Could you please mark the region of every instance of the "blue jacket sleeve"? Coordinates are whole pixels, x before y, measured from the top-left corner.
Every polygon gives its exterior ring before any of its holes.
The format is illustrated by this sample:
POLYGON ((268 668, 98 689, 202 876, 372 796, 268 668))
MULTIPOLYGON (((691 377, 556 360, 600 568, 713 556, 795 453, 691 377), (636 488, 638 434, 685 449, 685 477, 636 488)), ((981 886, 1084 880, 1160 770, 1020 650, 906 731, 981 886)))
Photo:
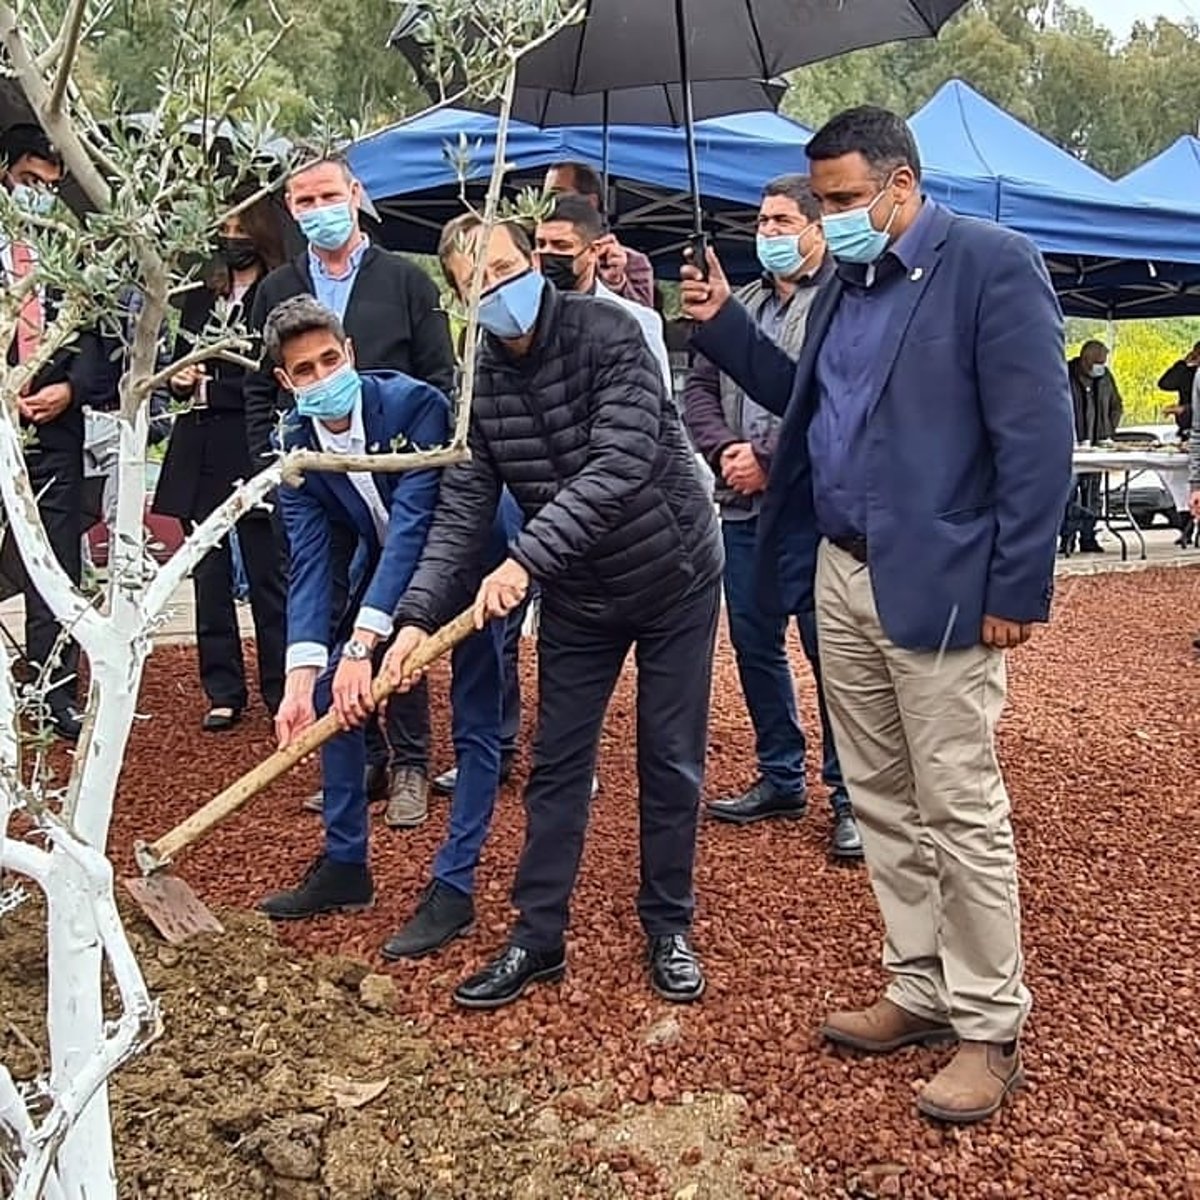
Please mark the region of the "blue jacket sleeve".
MULTIPOLYGON (((438 499, 441 470, 433 469, 403 473, 399 476, 391 499, 387 536, 377 567, 364 595, 361 613, 384 614, 389 624, 421 558, 438 499)), ((410 387, 407 399, 409 412, 404 424, 404 433, 410 443, 422 449, 446 445, 450 437, 449 405, 444 396, 433 387, 418 383, 410 387)))
POLYGON ((324 507, 307 486, 296 488, 284 485, 278 489, 278 502, 289 545, 289 581, 287 603, 288 670, 304 665, 323 668, 328 658, 333 590, 332 585, 329 518, 324 507))
POLYGON ((733 378, 754 401, 781 418, 787 409, 795 381, 796 363, 788 354, 763 332, 740 301, 730 298, 713 319, 697 326, 691 338, 693 346, 720 369, 733 378))
POLYGON ((989 574, 985 608, 987 615, 1018 622, 1045 621, 1049 616, 1057 537, 1071 483, 1074 419, 1065 359, 1063 317, 1040 255, 1026 238, 1013 236, 1002 254, 993 254, 980 290, 975 356, 982 415, 992 444, 996 478, 997 537, 989 574))

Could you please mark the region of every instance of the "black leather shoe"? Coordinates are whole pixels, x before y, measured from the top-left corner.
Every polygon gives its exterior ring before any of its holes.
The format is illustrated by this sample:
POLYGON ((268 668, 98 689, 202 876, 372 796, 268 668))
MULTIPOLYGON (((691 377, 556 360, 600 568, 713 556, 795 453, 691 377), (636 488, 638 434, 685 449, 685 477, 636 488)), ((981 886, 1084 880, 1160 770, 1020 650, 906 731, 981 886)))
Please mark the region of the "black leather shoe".
POLYGON ((1091 542, 1080 544, 1080 552, 1084 554, 1104 554, 1106 550, 1097 542, 1091 542))
MULTIPOLYGON (((364 773, 364 787, 369 804, 387 799, 390 792, 390 770, 386 763, 369 764, 364 773)), ((323 811, 323 791, 319 790, 307 797, 302 803, 302 807, 307 811, 319 813, 323 811)))
POLYGON ((209 710, 202 721, 202 729, 207 732, 223 732, 231 729, 240 721, 242 713, 241 709, 231 706, 218 706, 209 710))
POLYGON ((510 945, 481 970, 460 983, 453 993, 453 1000, 462 1007, 477 1009, 491 1009, 500 1007, 519 999, 531 984, 537 982, 558 982, 565 973, 565 952, 563 947, 551 952, 536 952, 510 945))
POLYGON ((72 704, 68 704, 53 708, 50 718, 50 724, 57 736, 71 742, 77 742, 82 732, 83 714, 72 704))
POLYGON ((474 929, 475 911, 472 897, 438 880, 434 880, 424 890, 414 914, 404 927, 385 943, 381 951, 383 957, 391 961, 403 958, 419 958, 439 950, 456 938, 468 935, 474 929))
POLYGON ((864 854, 861 835, 852 812, 849 808, 838 808, 835 812, 829 852, 833 858, 840 861, 862 861, 864 854))
POLYGON ((740 825, 746 825, 771 818, 792 819, 802 819, 807 813, 807 797, 804 789, 797 793, 784 793, 765 779, 759 779, 749 790, 742 795, 713 802, 706 805, 708 815, 723 821, 740 825))
POLYGON ((374 897, 372 876, 366 864, 343 864, 321 857, 315 861, 296 888, 268 895, 258 906, 259 910, 274 920, 296 920, 330 912, 354 912, 370 907, 374 897))
POLYGON ((648 942, 648 956, 651 986, 660 997, 675 1003, 689 1003, 698 999, 705 991, 706 981, 699 958, 685 933, 651 937, 648 942))
MULTIPOLYGON (((452 795, 455 789, 457 781, 457 767, 453 767, 432 779, 430 785, 435 793, 442 795, 452 795)), ((510 779, 514 768, 515 752, 503 752, 500 759, 499 780, 500 784, 506 784, 510 779)))

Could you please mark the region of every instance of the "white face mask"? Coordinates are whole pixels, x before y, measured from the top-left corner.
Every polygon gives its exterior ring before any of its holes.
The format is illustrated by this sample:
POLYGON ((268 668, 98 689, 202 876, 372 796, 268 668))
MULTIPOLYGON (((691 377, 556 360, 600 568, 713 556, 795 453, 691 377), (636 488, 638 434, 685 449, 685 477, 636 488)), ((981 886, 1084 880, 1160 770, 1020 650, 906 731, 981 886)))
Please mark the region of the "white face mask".
POLYGON ((1090 376, 1097 379, 1102 378, 1107 374, 1107 368, 1106 364, 1093 364, 1090 368, 1090 376))
POLYGON ((19 183, 14 186, 11 195, 14 205, 25 212, 38 216, 46 216, 52 211, 56 201, 56 195, 48 189, 32 187, 27 184, 19 183))

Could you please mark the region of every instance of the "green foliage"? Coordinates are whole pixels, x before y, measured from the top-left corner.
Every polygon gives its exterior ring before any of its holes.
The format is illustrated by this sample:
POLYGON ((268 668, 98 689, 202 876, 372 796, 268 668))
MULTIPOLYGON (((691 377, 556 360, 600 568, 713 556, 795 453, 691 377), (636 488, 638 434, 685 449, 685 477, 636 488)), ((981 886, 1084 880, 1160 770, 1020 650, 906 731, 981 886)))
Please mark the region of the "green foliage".
MULTIPOLYGON (((1167 320, 1121 322, 1116 328, 1110 364, 1125 403, 1124 425, 1167 424, 1171 420, 1162 416, 1163 408, 1178 401, 1175 393, 1158 391, 1157 383, 1162 374, 1177 360, 1183 357, 1200 338, 1200 319, 1171 319, 1167 320)), ((1109 344, 1108 328, 1103 322, 1072 320, 1068 322, 1068 358, 1075 357, 1083 340, 1094 339, 1109 344)))
POLYGON ((853 54, 794 72, 784 109, 803 123, 815 126, 851 103, 879 103, 908 114, 923 105, 943 83, 957 76, 1073 154, 1113 177, 1122 175, 1156 154, 1181 135, 1194 132, 1200 109, 1200 27, 1194 19, 1176 22, 1160 17, 1152 25, 1137 24, 1128 42, 1121 45, 1085 11, 1065 3, 1025 3, 1020 0, 975 0, 943 30, 940 40, 895 44, 853 54))

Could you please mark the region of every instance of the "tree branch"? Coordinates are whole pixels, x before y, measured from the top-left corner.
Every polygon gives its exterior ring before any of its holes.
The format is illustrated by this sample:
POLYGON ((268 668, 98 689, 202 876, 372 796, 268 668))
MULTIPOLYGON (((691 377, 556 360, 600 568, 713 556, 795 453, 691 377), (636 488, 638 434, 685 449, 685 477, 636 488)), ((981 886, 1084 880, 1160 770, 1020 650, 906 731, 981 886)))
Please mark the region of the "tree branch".
POLYGON ((197 526, 187 540, 160 569, 144 593, 141 606, 142 614, 141 634, 145 635, 151 632, 180 584, 208 552, 214 548, 239 519, 260 503, 266 495, 279 485, 283 466, 277 462, 243 484, 207 518, 197 526))
MULTIPOLYGON (((240 348, 249 348, 251 343, 245 338, 235 334, 230 334, 214 342, 192 350, 165 368, 148 377, 138 381, 134 387, 139 399, 149 395, 157 388, 167 383, 174 375, 188 367, 201 364, 214 358, 226 358, 226 354, 240 348)), ((252 365, 254 370, 260 365, 247 358, 233 360, 252 365)))
POLYGON ((335 473, 396 473, 416 470, 442 468, 469 460, 470 453, 466 446, 452 444, 447 447, 424 451, 416 451, 387 454, 348 455, 302 450, 292 451, 281 460, 281 482, 293 487, 302 486, 304 473, 316 471, 335 473))
POLYGON ((47 105, 47 115, 59 117, 62 111, 62 103, 68 87, 78 51, 88 0, 72 0, 63 20, 59 36, 62 40, 60 52, 57 56, 56 74, 47 105))
POLYGON ((93 205, 102 212, 110 207, 111 193, 107 183, 99 172, 88 148, 80 138, 73 124, 64 113, 51 111, 50 107, 51 91, 31 54, 21 31, 17 14, 8 0, 0 1, 0 43, 7 52, 12 73, 41 121, 46 133, 61 155, 68 171, 75 179, 93 205))
POLYGON ((27 471, 22 444, 15 417, 15 398, 6 398, 6 412, 0 419, 0 496, 9 517, 9 528, 21 555, 29 580, 59 621, 74 626, 80 643, 90 655, 97 651, 105 635, 101 617, 69 578, 51 547, 42 522, 27 471))

